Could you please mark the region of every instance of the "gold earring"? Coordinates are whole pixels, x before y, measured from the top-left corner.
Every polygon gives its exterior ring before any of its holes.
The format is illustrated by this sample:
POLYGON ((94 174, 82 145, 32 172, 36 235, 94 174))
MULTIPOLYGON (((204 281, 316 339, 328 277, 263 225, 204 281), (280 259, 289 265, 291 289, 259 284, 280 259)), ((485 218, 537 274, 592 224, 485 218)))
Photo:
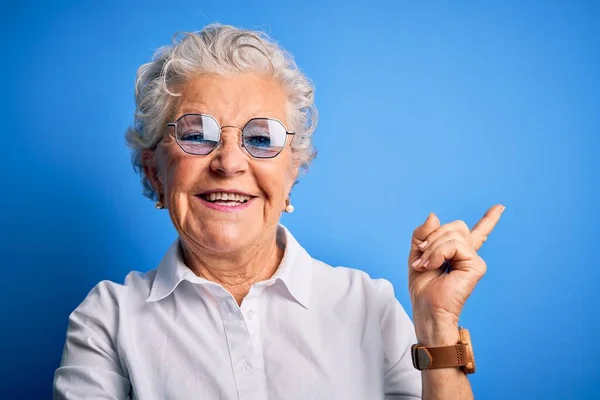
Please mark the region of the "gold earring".
POLYGON ((286 203, 285 212, 290 213, 292 213, 294 210, 294 206, 291 204, 289 196, 286 200, 286 203))
POLYGON ((164 202, 162 200, 162 196, 160 196, 158 201, 156 201, 155 206, 158 209, 164 209, 165 207, 164 202))

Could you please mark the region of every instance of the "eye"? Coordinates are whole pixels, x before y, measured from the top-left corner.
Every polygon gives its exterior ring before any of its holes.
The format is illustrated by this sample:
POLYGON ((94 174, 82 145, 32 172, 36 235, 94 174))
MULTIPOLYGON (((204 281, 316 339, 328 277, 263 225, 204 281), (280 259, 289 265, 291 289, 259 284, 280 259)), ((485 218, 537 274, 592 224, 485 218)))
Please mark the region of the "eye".
POLYGON ((245 139, 247 145, 257 147, 269 147, 271 144, 271 139, 269 134, 268 133, 258 134, 254 133, 252 134, 247 136, 245 139))
POLYGON ((190 131, 183 133, 180 138, 180 140, 185 141, 200 142, 204 140, 204 135, 202 132, 198 131, 190 131))

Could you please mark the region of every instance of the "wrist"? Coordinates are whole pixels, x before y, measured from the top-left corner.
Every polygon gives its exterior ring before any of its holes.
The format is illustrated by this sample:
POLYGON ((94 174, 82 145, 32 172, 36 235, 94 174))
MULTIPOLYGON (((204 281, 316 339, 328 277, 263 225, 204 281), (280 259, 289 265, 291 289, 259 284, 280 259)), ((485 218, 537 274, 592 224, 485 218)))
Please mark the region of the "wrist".
POLYGON ((434 331, 424 330, 416 330, 416 334, 418 342, 423 345, 428 347, 432 347, 449 346, 457 344, 459 342, 459 338, 458 327, 453 330, 434 331))
POLYGON ((419 343, 423 345, 432 347, 454 345, 459 342, 459 331, 458 318, 451 315, 441 315, 437 312, 436 315, 426 314, 428 315, 418 314, 414 315, 415 332, 419 343))

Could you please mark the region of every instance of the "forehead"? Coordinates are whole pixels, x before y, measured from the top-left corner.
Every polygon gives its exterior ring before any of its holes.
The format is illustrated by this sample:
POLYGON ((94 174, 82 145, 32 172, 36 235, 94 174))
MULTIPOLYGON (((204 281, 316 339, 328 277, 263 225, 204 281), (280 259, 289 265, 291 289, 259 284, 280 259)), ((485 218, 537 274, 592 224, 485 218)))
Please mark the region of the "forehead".
POLYGON ((180 90, 182 94, 176 107, 175 119, 187 113, 200 113, 212 115, 221 125, 242 125, 250 119, 258 117, 269 117, 279 119, 286 124, 286 112, 287 98, 283 86, 273 78, 254 74, 243 74, 245 75, 228 76, 206 75, 196 77, 186 83, 180 90))

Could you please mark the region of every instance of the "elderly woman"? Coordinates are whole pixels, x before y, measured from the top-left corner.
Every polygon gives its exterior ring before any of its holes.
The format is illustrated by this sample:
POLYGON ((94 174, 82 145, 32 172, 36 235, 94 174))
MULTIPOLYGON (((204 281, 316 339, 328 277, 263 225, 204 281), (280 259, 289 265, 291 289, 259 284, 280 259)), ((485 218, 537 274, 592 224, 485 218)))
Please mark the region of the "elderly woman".
POLYGON ((293 212, 289 194, 301 171, 306 170, 315 155, 311 140, 317 122, 313 86, 294 63, 293 58, 262 33, 213 24, 200 32, 184 35, 171 46, 160 49, 151 62, 138 68, 135 123, 126 133, 147 196, 156 201, 156 208, 167 210, 179 235, 156 269, 145 273, 131 272, 122 284, 101 281, 71 315, 61 365, 55 373, 54 399, 352 399, 463 399, 473 397, 467 375, 475 369, 468 333, 457 326, 462 306, 487 267, 477 252, 505 208, 496 204, 471 231, 462 220, 442 225, 433 213, 413 233, 408 265, 414 325, 395 297, 390 283, 353 269, 332 267, 311 257, 279 221, 282 212, 293 212))

